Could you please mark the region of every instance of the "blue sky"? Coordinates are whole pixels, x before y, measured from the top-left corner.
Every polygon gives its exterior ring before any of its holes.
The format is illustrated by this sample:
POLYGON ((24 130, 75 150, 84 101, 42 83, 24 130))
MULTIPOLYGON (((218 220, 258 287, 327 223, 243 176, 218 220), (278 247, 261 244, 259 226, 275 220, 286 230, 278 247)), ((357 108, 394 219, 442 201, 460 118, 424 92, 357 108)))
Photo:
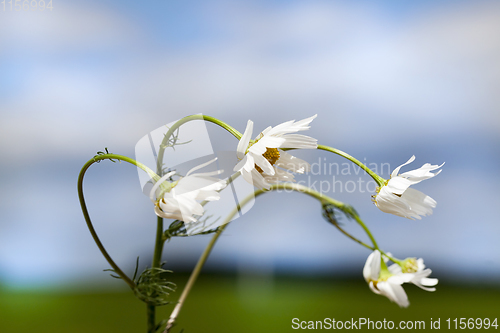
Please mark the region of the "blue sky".
MULTIPOLYGON (((109 147, 112 152, 133 156, 136 142, 152 130, 190 114, 201 113, 221 118, 243 132, 248 118, 255 122, 255 131, 292 119, 302 119, 318 113, 309 134, 362 160, 391 164, 392 169, 416 154, 415 166, 446 163, 441 175, 417 187, 439 201, 434 214, 419 221, 409 221, 377 211, 367 193, 329 193, 355 206, 385 249, 398 255, 423 257, 436 274, 454 279, 498 280, 500 269, 499 227, 496 206, 500 199, 498 167, 499 160, 500 100, 496 89, 500 84, 500 7, 497 2, 437 1, 412 2, 322 1, 197 2, 141 3, 132 1, 82 2, 55 2, 53 12, 0 12, 0 131, 1 167, 0 234, 0 283, 23 286, 68 283, 74 279, 106 279, 106 265, 87 231, 77 202, 76 181, 80 167, 99 150, 109 147)), ((283 270, 300 274, 360 271, 368 252, 347 240, 323 221, 317 203, 293 194, 273 195, 257 203, 248 215, 235 222, 218 244, 208 265, 241 269, 283 270)), ((138 255, 145 256, 151 251, 155 225, 151 204, 141 192, 135 169, 129 166, 101 163, 89 172, 85 185, 90 208, 102 237, 119 263, 130 267, 138 255)), ((171 241, 166 248, 165 259, 173 265, 190 266, 208 241, 205 236, 171 241)), ((221 150, 235 149, 237 143, 213 127, 208 127, 213 146, 221 150)), ((301 152, 301 157, 314 162, 323 157, 342 164, 339 158, 315 152, 301 152)), ((330 174, 317 177, 329 181, 330 174)), ((361 235, 353 225, 346 226, 361 235)))

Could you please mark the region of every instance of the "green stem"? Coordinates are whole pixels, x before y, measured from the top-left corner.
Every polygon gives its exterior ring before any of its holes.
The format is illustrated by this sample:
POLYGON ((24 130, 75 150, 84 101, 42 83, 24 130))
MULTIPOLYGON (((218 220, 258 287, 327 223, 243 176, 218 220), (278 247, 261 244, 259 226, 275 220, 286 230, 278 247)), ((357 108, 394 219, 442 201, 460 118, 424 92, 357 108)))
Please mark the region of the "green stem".
POLYGON ((369 237, 373 245, 374 249, 378 249, 380 250, 376 241, 372 234, 368 228, 365 224, 359 217, 360 216, 355 215, 354 217, 356 221, 364 230, 369 237))
POLYGON ((135 289, 136 285, 119 267, 113 260, 106 250, 99 238, 93 226, 85 201, 83 190, 83 183, 84 175, 91 165, 105 159, 114 159, 124 161, 133 164, 147 172, 149 175, 157 180, 159 177, 150 169, 138 162, 125 156, 114 154, 105 154, 101 155, 97 155, 86 163, 81 170, 78 179, 78 194, 82 211, 89 230, 93 238, 99 249, 114 271, 117 274, 128 284, 131 289, 135 289))
POLYGON ((341 232, 346 236, 354 241, 367 248, 373 251, 375 248, 367 244, 353 236, 346 231, 334 220, 327 216, 328 219, 331 224, 333 225, 341 232))
POLYGON ((150 333, 155 333, 156 331, 156 326, 155 311, 155 307, 154 305, 146 304, 147 308, 147 316, 148 320, 147 325, 147 332, 150 333))
POLYGON ((376 181, 379 187, 384 186, 386 180, 378 175, 365 165, 355 158, 348 154, 342 151, 328 146, 322 145, 318 145, 317 149, 326 151, 334 153, 343 157, 349 160, 360 167, 362 169, 366 172, 376 181))
MULTIPOLYGON (((168 333, 173 326, 188 295, 201 271, 217 240, 237 212, 251 200, 262 194, 281 189, 297 191, 313 197, 319 200, 323 204, 328 203, 342 210, 348 206, 343 203, 331 198, 300 184, 286 183, 273 185, 271 186, 270 190, 257 190, 252 194, 248 196, 236 207, 232 210, 215 233, 199 259, 186 285, 176 306, 172 312, 165 329, 163 333, 168 333)), ((368 230, 362 221, 360 220, 365 230, 368 230)), ((373 249, 373 248, 365 244, 368 248, 373 249)), ((370 238, 373 238, 370 232, 369 234, 370 238)))
POLYGON ((157 219, 157 232, 155 242, 154 254, 153 258, 152 265, 153 268, 162 266, 161 265, 161 258, 163 250, 163 243, 164 245, 163 236, 163 218, 162 218, 158 216, 157 219))
POLYGON ((162 141, 159 150, 157 160, 157 173, 162 176, 162 167, 165 149, 168 147, 168 142, 175 131, 182 125, 190 121, 195 120, 202 120, 213 123, 225 129, 239 140, 241 139, 242 134, 231 126, 224 122, 216 118, 210 116, 202 115, 191 115, 181 119, 169 128, 162 141))
MULTIPOLYGON (((154 253, 152 263, 152 268, 156 268, 161 267, 161 260, 163 249, 164 242, 163 239, 163 218, 157 216, 157 228, 156 233, 154 253)), ((148 333, 152 333, 156 332, 156 323, 155 314, 156 306, 151 304, 146 304, 147 308, 147 319, 148 333)))

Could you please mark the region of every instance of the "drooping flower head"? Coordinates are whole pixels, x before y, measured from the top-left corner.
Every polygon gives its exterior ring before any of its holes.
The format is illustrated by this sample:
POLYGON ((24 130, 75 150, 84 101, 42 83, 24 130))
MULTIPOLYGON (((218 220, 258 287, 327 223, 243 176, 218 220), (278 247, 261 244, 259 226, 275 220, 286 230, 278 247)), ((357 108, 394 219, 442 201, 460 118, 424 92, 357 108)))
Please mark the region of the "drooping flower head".
POLYGON ((426 267, 422 258, 417 259, 415 258, 408 258, 401 262, 401 265, 397 264, 393 264, 390 266, 388 268, 391 273, 402 277, 405 283, 412 283, 422 289, 431 292, 437 290, 433 286, 437 285, 439 279, 433 278, 428 278, 432 272, 432 270, 426 267))
POLYGON ((369 286, 373 292, 384 296, 401 307, 408 307, 409 303, 408 298, 402 286, 403 283, 412 283, 424 290, 429 291, 435 291, 435 288, 428 288, 436 285, 439 280, 427 277, 433 272, 429 269, 426 269, 422 259, 409 258, 401 262, 402 267, 398 264, 394 264, 388 267, 385 263, 386 257, 382 263, 380 251, 376 250, 369 255, 363 270, 363 275, 369 286))
POLYGON ((407 162, 399 166, 392 172, 391 177, 382 188, 377 188, 377 194, 373 196, 373 200, 377 207, 384 212, 389 213, 411 219, 421 219, 421 216, 426 216, 432 214, 432 208, 436 208, 436 201, 423 193, 417 190, 410 188, 410 186, 418 183, 426 179, 431 178, 439 174, 442 170, 435 173, 430 172, 442 167, 444 163, 440 166, 427 163, 418 169, 406 172, 398 175, 400 168, 416 160, 414 155, 407 162))
POLYGON ((297 122, 293 120, 281 124, 274 127, 269 127, 262 131, 251 143, 251 139, 253 128, 253 122, 249 120, 245 131, 237 147, 237 156, 240 161, 235 167, 233 171, 240 171, 244 179, 257 187, 262 188, 269 189, 271 184, 283 181, 294 181, 294 175, 288 171, 299 173, 303 173, 309 171, 310 165, 303 160, 295 157, 282 150, 284 148, 307 149, 317 149, 317 140, 308 136, 293 133, 306 130, 310 128, 309 124, 317 115, 311 117, 297 122))
POLYGON ((180 220, 188 223, 197 221, 196 216, 201 216, 204 212, 204 207, 197 201, 215 201, 220 199, 219 191, 226 187, 227 182, 210 176, 218 175, 224 171, 220 170, 202 173, 192 173, 212 163, 217 159, 211 161, 204 163, 189 170, 185 177, 181 177, 178 181, 172 182, 166 181, 175 174, 175 171, 169 172, 156 182, 150 192, 150 199, 155 205, 155 213, 160 217, 180 220))

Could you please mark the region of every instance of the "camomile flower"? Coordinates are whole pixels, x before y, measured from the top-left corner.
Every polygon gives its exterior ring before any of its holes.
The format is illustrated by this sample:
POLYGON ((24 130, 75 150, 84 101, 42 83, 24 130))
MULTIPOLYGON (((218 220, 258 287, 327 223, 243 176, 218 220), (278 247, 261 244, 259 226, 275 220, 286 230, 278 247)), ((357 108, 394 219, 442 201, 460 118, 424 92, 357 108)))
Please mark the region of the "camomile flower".
POLYGON ((303 173, 309 171, 310 167, 309 163, 290 154, 282 150, 284 148, 307 149, 317 149, 317 140, 308 136, 293 133, 310 129, 309 124, 317 115, 311 117, 300 121, 289 121, 273 127, 268 127, 257 136, 255 140, 251 140, 253 128, 253 122, 249 120, 245 131, 241 138, 237 147, 237 156, 240 161, 235 167, 233 171, 240 171, 245 180, 259 188, 269 189, 271 184, 283 181, 294 181, 294 175, 288 171, 299 173, 303 173))
POLYGON ((379 251, 375 249, 369 256, 365 264, 363 271, 363 275, 365 279, 369 284, 370 289, 375 293, 385 296, 397 304, 401 307, 408 307, 409 303, 408 298, 402 286, 403 283, 412 283, 424 290, 429 291, 435 291, 435 288, 428 288, 434 286, 438 283, 437 279, 427 277, 433 272, 429 269, 426 269, 422 259, 409 258, 401 262, 401 266, 396 263, 388 267, 385 263, 388 259, 384 257, 384 263, 381 259, 381 255, 379 251))
POLYGON ((401 285, 405 282, 400 276, 391 274, 384 263, 381 260, 381 255, 379 251, 375 250, 368 257, 363 270, 363 275, 370 288, 373 292, 387 297, 388 299, 402 307, 408 307, 409 303, 408 298, 402 286, 401 285))
POLYGON ((222 173, 222 170, 202 173, 192 173, 212 163, 217 159, 214 159, 210 161, 202 164, 191 169, 185 176, 174 182, 166 181, 175 174, 175 171, 170 172, 165 175, 155 183, 150 192, 150 199, 155 205, 155 213, 160 217, 180 220, 186 223, 195 222, 198 220, 193 216, 201 216, 204 212, 204 207, 197 201, 215 201, 220 199, 219 191, 226 187, 226 181, 211 177, 222 173))
POLYGON ((422 258, 417 259, 415 258, 407 258, 400 264, 402 265, 394 264, 388 267, 389 270, 392 274, 401 276, 405 283, 412 283, 422 289, 431 292, 437 290, 433 287, 438 284, 438 279, 434 278, 427 278, 432 272, 432 270, 426 267, 422 258))
POLYGON ((431 178, 439 174, 442 170, 435 173, 430 172, 442 167, 444 163, 440 166, 427 163, 417 169, 398 175, 400 168, 414 161, 416 156, 412 156, 407 162, 399 166, 392 172, 391 177, 384 186, 377 188, 377 194, 373 196, 373 200, 376 206, 384 212, 412 219, 421 219, 421 216, 431 215, 433 211, 432 208, 436 208, 436 201, 423 193, 417 190, 410 188, 410 186, 418 183, 423 180, 431 178))

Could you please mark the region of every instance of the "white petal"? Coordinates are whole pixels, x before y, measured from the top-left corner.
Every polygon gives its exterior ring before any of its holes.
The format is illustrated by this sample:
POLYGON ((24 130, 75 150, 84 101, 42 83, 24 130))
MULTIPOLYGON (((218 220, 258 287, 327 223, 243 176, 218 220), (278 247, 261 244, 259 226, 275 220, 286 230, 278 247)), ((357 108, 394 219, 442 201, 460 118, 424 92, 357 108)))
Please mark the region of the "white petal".
POLYGON ((295 125, 296 126, 302 129, 299 130, 306 130, 310 128, 309 124, 317 117, 317 114, 314 115, 310 117, 296 122, 295 125))
POLYGON ((400 266, 396 264, 393 264, 388 267, 390 273, 395 275, 398 274, 402 274, 402 271, 400 266))
POLYGON ((437 285, 439 280, 435 278, 423 278, 419 281, 421 285, 428 286, 433 286, 437 285))
POLYGON ((413 155, 408 161, 394 169, 391 175, 391 178, 397 176, 399 172, 400 168, 414 161, 415 159, 415 155, 413 155))
POLYGON ((176 199, 174 203, 173 204, 171 200, 169 203, 161 201, 160 200, 159 206, 163 212, 168 213, 172 213, 170 214, 176 213, 180 213, 180 210, 177 202, 176 199))
POLYGON ((279 154, 280 152, 280 157, 278 160, 275 165, 286 169, 297 173, 301 173, 308 172, 310 169, 310 164, 307 162, 299 158, 293 156, 284 151, 279 150, 279 154))
POLYGON ((437 288, 432 288, 426 287, 418 283, 414 283, 416 286, 426 291, 430 292, 434 292, 436 289, 437 288))
POLYGON ((402 194, 401 198, 407 202, 411 208, 413 214, 416 214, 424 216, 431 215, 433 211, 432 208, 435 208, 437 204, 435 200, 421 192, 415 189, 409 188, 402 194))
POLYGON ((194 217, 192 216, 193 214, 198 215, 202 215, 204 211, 202 206, 194 200, 190 200, 184 196, 179 196, 178 200, 179 208, 180 211, 182 216, 182 221, 188 222, 192 220, 194 217))
POLYGON ((273 167, 271 164, 264 156, 260 155, 253 155, 255 162, 255 164, 261 168, 263 172, 269 175, 274 175, 275 172, 273 167))
POLYGON ((367 282, 371 280, 373 281, 377 281, 380 273, 381 265, 380 267, 381 262, 381 258, 380 253, 378 250, 374 250, 368 257, 363 270, 363 275, 364 277, 367 282))
POLYGON ((408 217, 411 213, 411 209, 407 202, 403 200, 398 196, 387 190, 387 186, 383 186, 378 193, 375 198, 375 202, 378 208, 384 212, 404 217, 408 217))
POLYGON ((273 127, 271 126, 269 126, 261 132, 260 136, 262 137, 269 133, 269 132, 273 127))
POLYGON ((245 155, 235 166, 232 170, 236 172, 239 171, 243 169, 247 162, 248 155, 245 155))
POLYGON ((317 117, 317 115, 295 122, 296 121, 289 121, 276 126, 265 134, 271 135, 275 135, 279 136, 285 134, 292 133, 300 131, 308 130, 310 128, 309 124, 311 123, 313 119, 317 117))
POLYGON ((403 173, 401 176, 402 177, 412 178, 415 182, 417 180, 419 181, 427 179, 435 176, 439 174, 442 170, 440 170, 436 173, 433 173, 429 172, 432 171, 442 167, 445 163, 441 165, 432 165, 428 163, 427 163, 418 169, 417 169, 403 173))
POLYGON ((402 286, 398 284, 391 284, 392 290, 395 297, 395 302, 401 307, 408 307, 409 303, 408 298, 402 286))
POLYGON ((317 140, 311 137, 303 135, 295 134, 288 134, 283 136, 284 140, 280 147, 283 148, 287 148, 308 149, 316 149, 317 147, 317 140))
POLYGON ((250 172, 255 169, 255 163, 253 154, 247 154, 246 157, 246 162, 242 168, 248 172, 250 172))
POLYGON ((195 199, 197 200, 216 201, 220 199, 220 193, 216 191, 200 191, 196 197, 195 199))
POLYGON ((385 186, 387 190, 395 194, 401 195, 407 189, 412 185, 412 182, 408 179, 397 176, 390 179, 386 186, 385 186))
POLYGON ((293 126, 294 120, 292 120, 280 124, 271 128, 266 128, 266 130, 262 132, 264 135, 275 136, 280 136, 286 133, 289 133, 294 132, 296 131, 290 128, 293 126))
POLYGON ((256 155, 262 155, 266 152, 267 148, 261 141, 260 139, 259 141, 251 146, 248 150, 248 152, 253 154, 256 155))
POLYGON ((156 200, 154 198, 156 191, 163 182, 168 178, 169 178, 177 172, 174 171, 172 171, 166 174, 157 181, 153 186, 150 192, 150 200, 154 203, 156 200))
POLYGON ((195 176, 191 176, 185 177, 180 179, 176 187, 172 190, 178 196, 182 195, 186 195, 192 192, 198 191, 203 189, 208 190, 212 190, 216 188, 223 189, 219 187, 222 186, 226 183, 217 178, 200 176, 200 177, 195 176))
POLYGON ((218 175, 222 174, 225 171, 223 170, 217 170, 215 171, 199 173, 192 174, 191 176, 198 177, 206 177, 218 175))
POLYGON ((253 122, 250 120, 248 120, 246 129, 239 142, 237 148, 237 156, 240 160, 244 157, 246 150, 248 147, 250 139, 252 134, 253 128, 253 122))
POLYGON ((274 167, 275 174, 272 176, 267 175, 263 175, 264 178, 267 183, 272 184, 276 184, 280 182, 286 181, 291 182, 295 182, 294 176, 293 174, 281 169, 274 167))
POLYGON ((253 169, 249 172, 242 168, 241 173, 242 177, 249 183, 256 187, 260 189, 268 189, 270 188, 270 184, 266 182, 266 181, 262 175, 255 169, 253 169))
POLYGON ((377 294, 381 294, 379 290, 375 287, 373 282, 371 281, 370 280, 369 285, 370 289, 375 293, 377 294))
POLYGON ((188 177, 192 172, 200 169, 216 161, 217 159, 217 157, 209 161, 194 167, 188 171, 185 177, 188 177))
POLYGON ((422 258, 418 258, 420 259, 417 259, 417 263, 418 271, 420 271, 424 270, 426 266, 425 267, 424 260, 422 258))
POLYGON ((266 180, 264 176, 259 173, 256 169, 253 169, 251 173, 251 178, 253 181, 253 185, 260 189, 265 189, 269 190, 271 185, 266 180))
POLYGON ((262 147, 265 147, 264 151, 259 154, 264 154, 268 147, 269 148, 277 148, 281 147, 285 140, 284 138, 280 137, 266 135, 260 139, 256 144, 251 147, 250 147, 249 151, 254 152, 252 153, 258 154, 261 150, 262 152, 262 147), (254 148, 255 145, 257 145, 258 146, 254 148))

